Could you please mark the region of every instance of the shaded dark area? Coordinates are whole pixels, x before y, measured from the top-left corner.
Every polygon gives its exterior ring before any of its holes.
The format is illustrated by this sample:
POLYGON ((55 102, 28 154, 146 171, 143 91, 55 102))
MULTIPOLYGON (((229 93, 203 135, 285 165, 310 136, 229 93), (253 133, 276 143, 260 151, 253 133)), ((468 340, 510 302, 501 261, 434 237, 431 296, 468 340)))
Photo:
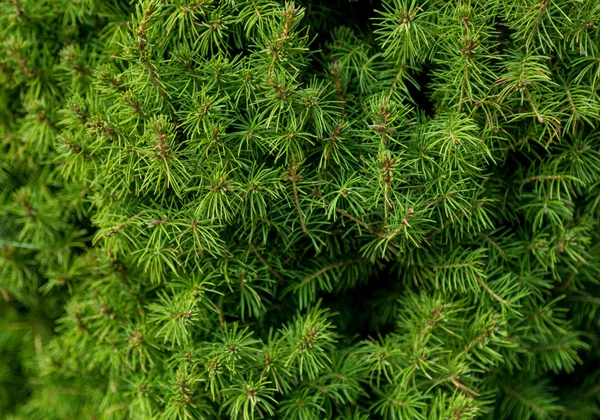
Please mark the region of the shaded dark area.
POLYGON ((366 32, 372 24, 372 20, 376 15, 376 10, 381 10, 381 0, 303 0, 296 3, 306 8, 305 17, 305 22, 310 29, 310 33, 314 35, 318 34, 319 38, 316 43, 321 46, 330 39, 329 34, 331 30, 340 25, 347 26, 358 30, 362 32, 366 32))
MULTIPOLYGON (((314 40, 310 49, 317 54, 325 49, 327 43, 331 41, 331 33, 336 27, 345 26, 353 29, 369 39, 372 35, 374 20, 378 15, 377 11, 383 9, 381 0, 304 0, 297 3, 306 8, 304 22, 309 29, 310 38, 314 40)), ((433 105, 430 99, 431 90, 428 84, 431 78, 427 65, 421 70, 410 75, 417 82, 417 86, 407 82, 407 87, 413 103, 428 116, 433 116, 434 112, 433 105)), ((313 68, 316 73, 326 71, 325 64, 315 57, 313 61, 313 68)))
POLYGON ((389 264, 374 272, 368 280, 350 289, 345 289, 343 293, 330 293, 323 296, 324 305, 331 308, 337 315, 335 321, 340 331, 347 336, 354 336, 359 340, 375 338, 379 335, 384 336, 393 331, 394 327, 393 319, 397 308, 397 300, 405 286, 398 280, 393 268, 393 263, 389 264))
POLYGON ((431 91, 429 84, 431 78, 426 67, 421 71, 411 75, 418 85, 416 86, 410 83, 406 83, 410 97, 418 109, 422 110, 428 118, 434 116, 434 106, 430 99, 431 95, 431 91))

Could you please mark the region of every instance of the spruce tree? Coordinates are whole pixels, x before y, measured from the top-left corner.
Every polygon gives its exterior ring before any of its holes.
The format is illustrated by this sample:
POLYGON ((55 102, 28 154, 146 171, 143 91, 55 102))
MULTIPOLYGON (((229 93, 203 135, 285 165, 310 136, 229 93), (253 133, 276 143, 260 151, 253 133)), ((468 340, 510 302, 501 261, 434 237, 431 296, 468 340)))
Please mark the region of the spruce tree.
POLYGON ((600 2, 589 0, 136 0, 1 0, 0 13, 0 416, 9 419, 476 419, 592 419, 600 416, 600 287, 600 98, 600 2))

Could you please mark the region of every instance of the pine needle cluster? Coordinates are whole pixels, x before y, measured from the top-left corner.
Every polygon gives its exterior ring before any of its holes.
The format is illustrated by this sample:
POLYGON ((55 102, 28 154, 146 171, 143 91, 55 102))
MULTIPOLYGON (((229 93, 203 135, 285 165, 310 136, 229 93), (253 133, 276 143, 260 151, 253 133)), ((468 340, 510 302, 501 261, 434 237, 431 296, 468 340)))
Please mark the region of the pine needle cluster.
POLYGON ((0 4, 0 382, 0 416, 9 419, 403 419, 592 419, 600 416, 600 286, 600 97, 600 2, 589 0, 297 0, 3 0, 0 4))

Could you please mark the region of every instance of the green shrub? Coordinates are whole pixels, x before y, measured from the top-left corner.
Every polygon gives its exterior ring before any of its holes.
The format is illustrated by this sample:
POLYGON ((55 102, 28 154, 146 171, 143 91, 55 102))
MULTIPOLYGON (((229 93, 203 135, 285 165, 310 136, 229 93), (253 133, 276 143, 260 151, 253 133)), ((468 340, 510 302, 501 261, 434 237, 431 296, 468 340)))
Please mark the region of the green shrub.
POLYGON ((472 419, 592 419, 600 415, 599 279, 600 269, 600 98, 600 2, 589 0, 308 0, 293 2, 266 0, 2 0, 0 10, 0 416, 9 419, 472 419))

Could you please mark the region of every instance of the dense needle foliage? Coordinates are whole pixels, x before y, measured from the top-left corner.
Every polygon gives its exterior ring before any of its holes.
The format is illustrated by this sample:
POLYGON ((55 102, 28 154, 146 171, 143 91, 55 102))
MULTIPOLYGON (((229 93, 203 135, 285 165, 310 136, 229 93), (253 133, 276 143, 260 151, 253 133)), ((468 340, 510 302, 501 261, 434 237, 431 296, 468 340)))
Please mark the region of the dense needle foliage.
POLYGON ((600 315, 600 132, 600 2, 591 0, 298 0, 0 0, 0 417, 8 419, 474 419, 593 419, 600 415, 600 315))

